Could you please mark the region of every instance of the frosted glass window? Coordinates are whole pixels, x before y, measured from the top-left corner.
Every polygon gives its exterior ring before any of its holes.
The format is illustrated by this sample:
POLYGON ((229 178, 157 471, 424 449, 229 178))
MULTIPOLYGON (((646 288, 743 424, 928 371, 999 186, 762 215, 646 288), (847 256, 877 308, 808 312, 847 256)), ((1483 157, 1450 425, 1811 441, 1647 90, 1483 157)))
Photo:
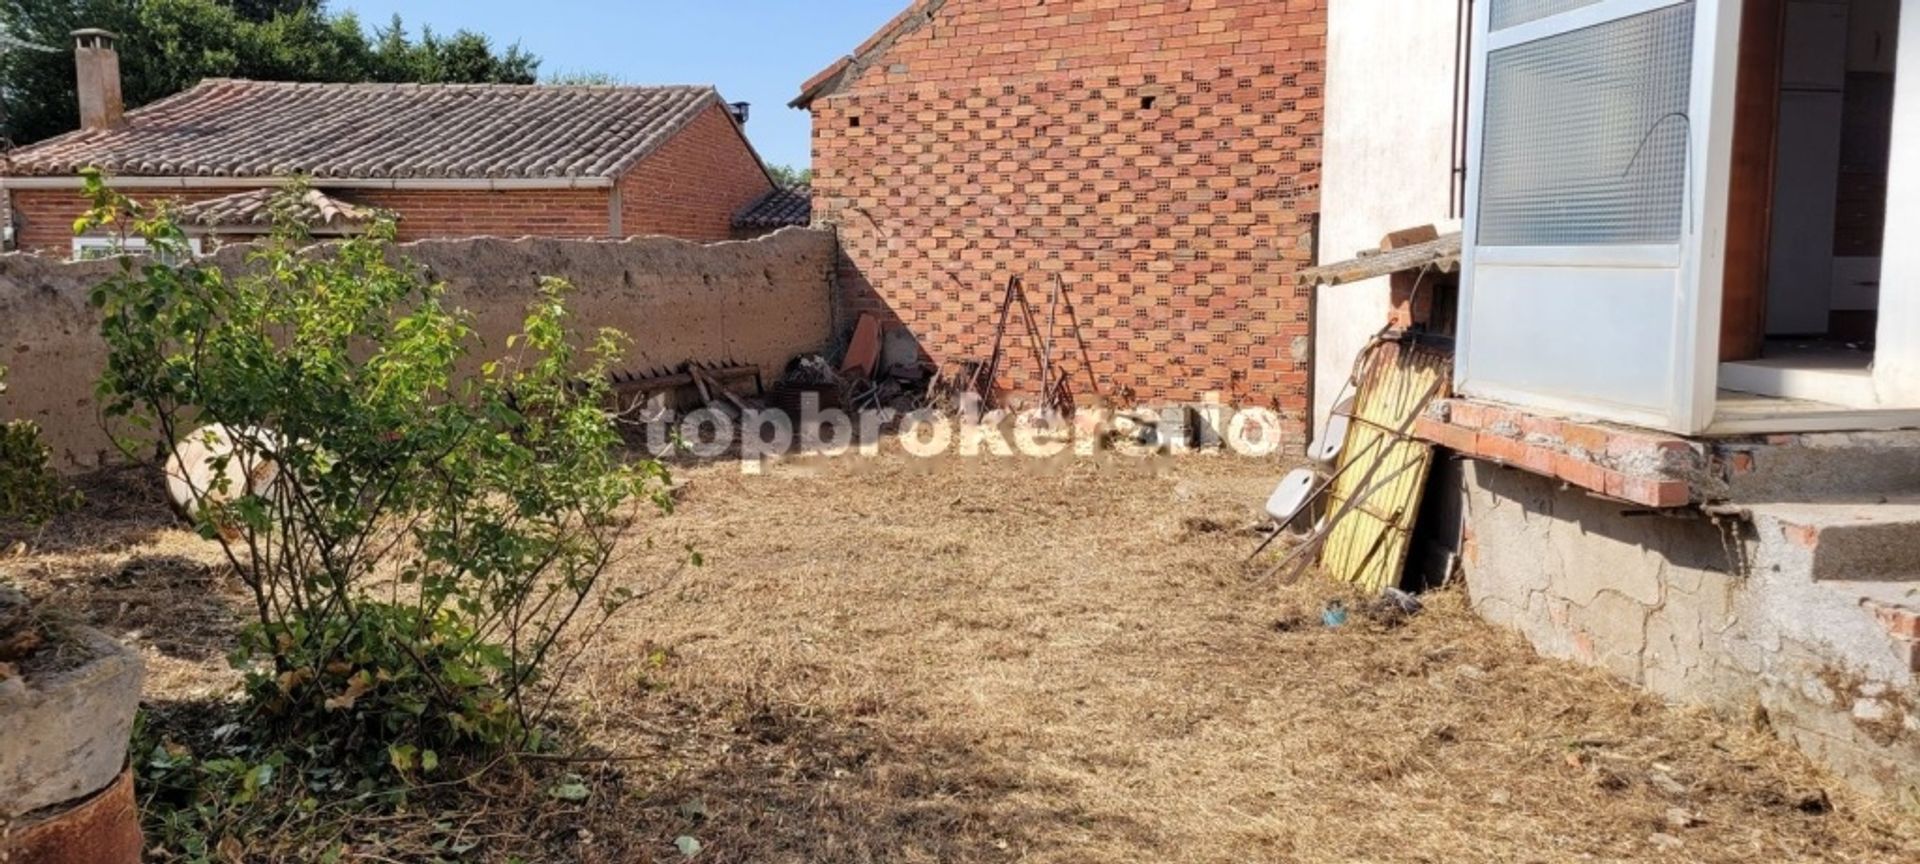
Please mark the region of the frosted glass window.
POLYGON ((1686 3, 1500 50, 1488 55, 1477 243, 1482 246, 1562 246, 1678 243, 1684 226, 1689 126, 1688 117, 1694 6, 1686 3))
POLYGON ((1603 0, 1492 0, 1490 11, 1490 30, 1499 30, 1596 4, 1603 0))

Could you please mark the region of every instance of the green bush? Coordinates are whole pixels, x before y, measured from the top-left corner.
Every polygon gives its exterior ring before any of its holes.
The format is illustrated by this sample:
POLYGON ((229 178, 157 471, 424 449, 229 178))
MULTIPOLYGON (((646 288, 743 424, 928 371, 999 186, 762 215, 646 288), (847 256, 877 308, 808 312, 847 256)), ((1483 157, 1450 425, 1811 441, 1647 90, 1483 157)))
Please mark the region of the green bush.
POLYGON ((193 261, 185 236, 164 211, 147 211, 88 175, 92 208, 76 230, 115 230, 146 240, 151 256, 123 258, 120 272, 93 289, 110 355, 99 388, 104 411, 134 450, 169 446, 195 429, 218 423, 233 435, 235 458, 271 460, 274 479, 266 488, 211 489, 191 515, 201 534, 220 545, 251 593, 253 615, 233 659, 245 672, 256 732, 368 777, 429 771, 446 754, 537 748, 558 675, 575 649, 562 651, 562 633, 596 629, 632 595, 600 586, 619 536, 645 502, 666 508, 664 469, 656 462, 625 462, 607 405, 607 373, 622 340, 614 331, 577 335, 566 326, 565 283, 546 279, 502 358, 478 364, 468 320, 397 254, 390 221, 339 244, 312 251, 301 226, 285 220, 234 275, 193 261))
MULTIPOLYGON (((77 506, 81 497, 60 479, 51 466, 52 454, 42 439, 37 425, 24 419, 0 424, 0 520, 16 520, 37 524, 77 506)), ((0 367, 0 395, 6 392, 5 367, 0 367)))

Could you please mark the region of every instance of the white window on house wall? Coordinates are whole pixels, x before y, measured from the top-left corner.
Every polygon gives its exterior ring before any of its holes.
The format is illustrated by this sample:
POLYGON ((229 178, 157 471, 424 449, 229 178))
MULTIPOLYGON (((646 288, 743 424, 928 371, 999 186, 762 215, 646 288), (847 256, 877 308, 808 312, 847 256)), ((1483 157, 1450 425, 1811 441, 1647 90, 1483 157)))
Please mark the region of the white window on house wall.
POLYGON ((1717 105, 1714 87, 1695 87, 1714 66, 1721 3, 1690 0, 1485 0, 1476 6, 1468 148, 1471 179, 1456 374, 1457 392, 1534 408, 1684 432, 1697 431, 1710 416, 1713 390, 1699 358, 1716 347, 1706 342, 1710 321, 1697 310, 1703 282, 1699 240, 1726 211, 1706 200, 1705 121, 1717 105))
POLYGON ((1680 243, 1688 156, 1693 5, 1682 4, 1573 31, 1494 52, 1488 62, 1478 239, 1481 246, 1570 246, 1680 243))
MULTIPOLYGON (((1739 434, 1920 427, 1920 338, 1920 276, 1920 252, 1882 240, 1880 262, 1861 252, 1844 270, 1838 262, 1837 186, 1848 171, 1875 176, 1886 195, 1884 238, 1914 235, 1900 225, 1902 195, 1920 188, 1901 174, 1902 116, 1920 117, 1892 82, 1917 66, 1896 63, 1897 48, 1920 44, 1920 16, 1901 16, 1892 0, 1475 0, 1470 45, 1467 163, 1470 175, 1454 390, 1471 397, 1686 434, 1739 434), (1848 163, 1847 138, 1885 142, 1883 159, 1866 146, 1848 163), (1777 117, 1742 107, 1772 104, 1777 117)), ((1872 228, 1870 199, 1848 199, 1862 227, 1872 228)))
POLYGON ((1490 30, 1501 30, 1549 17, 1587 6, 1598 4, 1602 0, 1492 0, 1490 16, 1490 30))
MULTIPOLYGON (((72 261, 91 260, 110 257, 123 254, 136 254, 148 251, 148 243, 142 238, 126 238, 102 235, 75 237, 72 242, 72 261)), ((203 250, 201 238, 189 238, 189 247, 193 255, 201 255, 203 250)))

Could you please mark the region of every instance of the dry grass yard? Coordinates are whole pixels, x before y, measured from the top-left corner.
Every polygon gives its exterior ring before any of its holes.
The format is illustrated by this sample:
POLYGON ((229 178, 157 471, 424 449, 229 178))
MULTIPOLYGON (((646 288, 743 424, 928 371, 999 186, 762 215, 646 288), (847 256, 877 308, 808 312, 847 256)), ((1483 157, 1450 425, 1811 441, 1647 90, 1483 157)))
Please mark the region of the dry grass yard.
MULTIPOLYGON (((426 860, 430 840, 484 860, 681 861, 676 838, 698 840, 697 860, 724 862, 1562 862, 1908 862, 1920 860, 1920 820, 1853 797, 1761 731, 1666 707, 1589 670, 1535 658, 1517 639, 1479 623, 1456 590, 1429 597, 1428 611, 1399 623, 1359 617, 1338 631, 1319 624, 1320 604, 1339 593, 1324 583, 1276 586, 1238 564, 1255 540, 1243 531, 1279 471, 1272 463, 1202 457, 1167 463, 884 460, 784 464, 754 478, 727 464, 686 469, 677 513, 645 521, 618 573, 622 583, 653 592, 608 630, 571 675, 571 737, 584 756, 494 769, 422 791, 415 810, 331 827, 288 821, 289 833, 334 831, 364 860, 426 860), (583 803, 540 794, 568 773, 592 790, 583 803), (705 566, 680 568, 690 546, 705 566)), ((143 500, 148 480, 125 474, 96 481, 88 510, 52 525, 0 567, 38 596, 60 598, 143 647, 150 662, 149 708, 190 739, 194 711, 233 682, 222 660, 238 597, 204 546, 143 500)), ((247 837, 247 860, 297 859, 294 841, 247 837)))

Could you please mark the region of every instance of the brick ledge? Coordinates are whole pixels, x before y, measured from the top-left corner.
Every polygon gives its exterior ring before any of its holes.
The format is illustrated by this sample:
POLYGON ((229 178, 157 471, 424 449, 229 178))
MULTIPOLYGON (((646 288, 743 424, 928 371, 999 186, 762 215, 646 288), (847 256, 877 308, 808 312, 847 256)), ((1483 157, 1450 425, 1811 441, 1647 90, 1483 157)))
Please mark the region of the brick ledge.
POLYGON ((1707 462, 1706 448, 1697 442, 1656 432, 1538 415, 1517 407, 1463 398, 1437 399, 1416 423, 1413 434, 1420 439, 1467 456, 1529 471, 1623 502, 1653 508, 1679 508, 1695 502, 1695 490, 1688 478, 1702 476, 1707 462))

